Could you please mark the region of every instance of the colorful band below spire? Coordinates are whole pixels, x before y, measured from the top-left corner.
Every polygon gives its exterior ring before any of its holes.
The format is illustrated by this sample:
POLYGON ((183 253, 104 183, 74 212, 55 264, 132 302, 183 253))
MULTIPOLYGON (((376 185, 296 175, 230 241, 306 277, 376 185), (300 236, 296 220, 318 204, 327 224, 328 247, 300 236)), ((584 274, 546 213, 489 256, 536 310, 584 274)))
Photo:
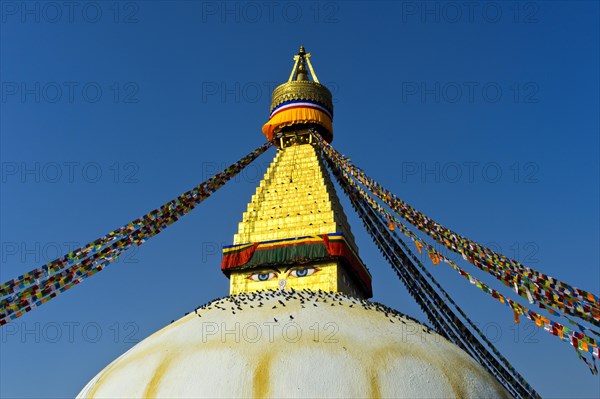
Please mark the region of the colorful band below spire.
POLYGON ((270 119, 278 113, 284 110, 288 109, 304 107, 313 108, 320 110, 324 112, 328 115, 330 119, 333 119, 333 115, 331 110, 319 103, 315 101, 307 100, 290 100, 292 101, 287 101, 279 105, 273 109, 270 115, 270 119))
POLYGON ((316 102, 308 100, 293 100, 285 102, 273 109, 271 113, 269 121, 263 125, 262 130, 269 141, 273 140, 275 130, 279 128, 301 123, 315 123, 324 127, 328 132, 332 133, 332 112, 322 105, 316 102))

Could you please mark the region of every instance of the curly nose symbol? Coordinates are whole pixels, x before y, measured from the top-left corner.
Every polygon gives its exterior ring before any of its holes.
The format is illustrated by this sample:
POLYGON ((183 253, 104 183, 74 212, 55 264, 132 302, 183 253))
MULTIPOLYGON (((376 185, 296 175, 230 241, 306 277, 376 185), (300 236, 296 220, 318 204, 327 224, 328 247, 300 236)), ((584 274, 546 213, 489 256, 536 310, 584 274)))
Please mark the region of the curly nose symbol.
POLYGON ((286 286, 287 282, 285 279, 281 279, 283 280, 279 280, 278 285, 280 290, 284 290, 286 286))

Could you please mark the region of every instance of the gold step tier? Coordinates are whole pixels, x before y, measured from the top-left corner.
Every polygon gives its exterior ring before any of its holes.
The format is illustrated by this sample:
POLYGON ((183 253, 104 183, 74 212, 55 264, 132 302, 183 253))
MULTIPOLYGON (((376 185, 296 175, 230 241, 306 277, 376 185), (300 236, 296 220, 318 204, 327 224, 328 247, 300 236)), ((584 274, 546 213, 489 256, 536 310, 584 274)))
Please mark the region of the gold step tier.
POLYGON ((279 149, 243 215, 238 231, 234 236, 234 244, 258 242, 313 235, 318 235, 341 232, 354 250, 358 252, 350 227, 323 162, 311 143, 279 149))

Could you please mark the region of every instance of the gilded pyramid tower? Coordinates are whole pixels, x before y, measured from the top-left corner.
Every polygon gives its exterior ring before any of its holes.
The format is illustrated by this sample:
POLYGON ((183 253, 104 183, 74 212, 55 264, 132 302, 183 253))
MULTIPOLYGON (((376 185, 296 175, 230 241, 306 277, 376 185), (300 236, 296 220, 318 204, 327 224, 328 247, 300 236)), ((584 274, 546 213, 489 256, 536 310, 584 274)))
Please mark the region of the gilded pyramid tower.
POLYGON ((361 260, 348 222, 323 161, 312 140, 309 129, 317 130, 328 142, 333 139, 332 125, 333 109, 331 94, 327 88, 319 83, 310 61, 310 55, 301 47, 288 81, 274 90, 269 121, 263 127, 263 131, 269 140, 275 137, 278 148, 277 153, 244 213, 232 246, 224 247, 222 269, 230 279, 230 295, 267 289, 307 289, 340 292, 363 298, 371 297, 371 276, 361 260))

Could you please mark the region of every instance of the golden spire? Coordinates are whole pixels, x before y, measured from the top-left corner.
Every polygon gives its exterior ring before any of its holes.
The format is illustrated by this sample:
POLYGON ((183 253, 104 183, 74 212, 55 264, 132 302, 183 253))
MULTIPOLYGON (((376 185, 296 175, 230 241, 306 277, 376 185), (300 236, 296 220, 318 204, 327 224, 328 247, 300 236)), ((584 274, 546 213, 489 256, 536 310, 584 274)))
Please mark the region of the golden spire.
POLYGON ((263 126, 263 131, 271 140, 274 133, 280 134, 277 153, 243 215, 232 245, 223 248, 222 270, 230 279, 230 291, 232 295, 260 290, 301 289, 341 292, 363 298, 371 297, 371 276, 361 260, 348 222, 320 153, 312 140, 311 129, 317 130, 326 140, 332 140, 332 116, 333 108, 331 94, 327 88, 319 83, 310 60, 310 54, 301 46, 288 81, 274 90, 269 122, 263 126))

